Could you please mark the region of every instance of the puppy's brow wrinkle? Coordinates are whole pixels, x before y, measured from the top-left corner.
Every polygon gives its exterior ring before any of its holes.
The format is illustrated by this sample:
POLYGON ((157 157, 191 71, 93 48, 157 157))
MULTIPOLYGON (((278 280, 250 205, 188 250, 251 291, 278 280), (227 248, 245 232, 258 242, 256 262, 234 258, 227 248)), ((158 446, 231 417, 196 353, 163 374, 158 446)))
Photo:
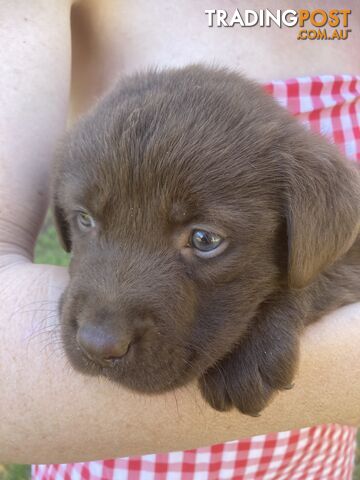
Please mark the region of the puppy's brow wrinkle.
POLYGON ((182 203, 178 202, 174 202, 171 206, 168 213, 169 220, 171 223, 178 224, 182 225, 188 223, 198 215, 194 207, 190 208, 182 203))

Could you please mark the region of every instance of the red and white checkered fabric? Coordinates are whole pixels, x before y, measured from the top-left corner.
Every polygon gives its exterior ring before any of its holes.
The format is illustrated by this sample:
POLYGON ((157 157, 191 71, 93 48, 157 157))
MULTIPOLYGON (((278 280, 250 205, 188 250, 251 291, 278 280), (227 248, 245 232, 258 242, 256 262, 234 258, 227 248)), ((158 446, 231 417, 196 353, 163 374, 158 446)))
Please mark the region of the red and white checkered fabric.
POLYGON ((224 479, 253 480, 351 480, 354 458, 355 428, 336 425, 324 425, 292 431, 258 436, 245 440, 235 441, 192 450, 173 452, 166 454, 156 454, 82 463, 33 466, 33 479, 64 480, 178 480, 220 480, 224 479))
POLYGON ((277 100, 303 123, 313 130, 327 136, 330 141, 338 145, 343 152, 351 159, 360 161, 360 76, 342 75, 325 75, 319 76, 295 78, 284 81, 274 81, 265 85, 265 89, 274 96, 277 100))
MULTIPOLYGON (((82 463, 32 466, 32 474, 34 480, 162 480, 220 480, 225 479, 250 480, 351 480, 354 461, 356 428, 331 424, 302 429, 257 436, 244 440, 239 440, 197 449, 165 454, 156 454, 82 463)), ((275 81, 265 85, 265 89, 302 122, 316 131, 324 134, 342 150, 350 159, 360 161, 360 76, 341 75, 306 77, 284 81, 275 81)))

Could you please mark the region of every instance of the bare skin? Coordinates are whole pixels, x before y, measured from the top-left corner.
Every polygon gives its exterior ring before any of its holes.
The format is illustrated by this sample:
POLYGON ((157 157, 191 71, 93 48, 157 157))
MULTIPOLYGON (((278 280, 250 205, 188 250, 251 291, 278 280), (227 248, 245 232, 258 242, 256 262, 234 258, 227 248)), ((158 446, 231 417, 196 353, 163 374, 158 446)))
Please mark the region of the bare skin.
MULTIPOLYGON (((63 268, 32 264, 33 247, 47 204, 49 167, 56 142, 64 130, 68 113, 70 87, 73 118, 86 108, 117 76, 153 63, 179 65, 191 61, 214 61, 238 68, 261 80, 307 74, 359 72, 359 59, 351 58, 360 40, 355 35, 360 29, 353 25, 354 38, 350 41, 320 45, 303 43, 293 54, 295 31, 272 29, 265 31, 247 29, 245 34, 239 29, 213 30, 207 29, 203 3, 199 1, 183 2, 176 8, 161 0, 149 17, 148 3, 138 0, 127 5, 109 0, 100 3, 90 0, 81 3, 73 27, 73 80, 71 85, 70 0, 4 0, 0 6, 0 44, 7 47, 0 50, 2 73, 0 77, 1 114, 0 177, 0 334, 3 343, 0 352, 0 409, 1 413, 0 448, 2 462, 29 463, 68 462, 191 448, 258 434, 332 422, 360 426, 360 304, 351 305, 335 312, 309 328, 303 338, 301 361, 294 389, 278 395, 259 419, 242 416, 238 412, 218 413, 203 402, 195 385, 161 396, 143 397, 99 379, 83 377, 70 368, 59 344, 57 302, 67 282, 67 271, 63 268), (80 29, 88 42, 80 42, 80 29), (253 48, 253 59, 249 58, 249 48, 253 48)), ((299 2, 284 5, 254 2, 249 8, 300 8, 299 2)), ((222 9, 246 8, 239 3, 223 2, 222 9)))

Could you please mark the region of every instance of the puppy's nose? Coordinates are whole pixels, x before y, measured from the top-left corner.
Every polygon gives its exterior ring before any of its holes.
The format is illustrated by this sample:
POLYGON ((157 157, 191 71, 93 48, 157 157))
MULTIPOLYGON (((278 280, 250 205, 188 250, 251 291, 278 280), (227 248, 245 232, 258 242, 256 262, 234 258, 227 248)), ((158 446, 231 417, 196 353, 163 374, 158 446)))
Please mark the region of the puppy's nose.
POLYGON ((76 337, 77 342, 84 354, 94 361, 102 366, 110 366, 114 363, 113 361, 126 355, 129 349, 132 339, 130 335, 125 333, 109 332, 104 327, 99 325, 85 324, 79 328, 76 337))

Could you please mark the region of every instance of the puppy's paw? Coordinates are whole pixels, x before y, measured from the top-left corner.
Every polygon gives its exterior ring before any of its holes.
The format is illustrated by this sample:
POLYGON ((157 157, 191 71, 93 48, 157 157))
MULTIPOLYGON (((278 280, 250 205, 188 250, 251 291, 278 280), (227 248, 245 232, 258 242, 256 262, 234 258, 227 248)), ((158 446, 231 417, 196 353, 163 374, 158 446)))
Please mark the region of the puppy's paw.
POLYGON ((222 370, 221 364, 217 365, 208 370, 199 380, 199 384, 202 395, 207 402, 211 405, 211 407, 219 411, 225 411, 229 410, 233 407, 233 403, 231 399, 227 390, 227 380, 222 370))
POLYGON ((202 394, 206 401, 216 410, 225 411, 234 407, 246 415, 257 416, 266 406, 275 392, 291 388, 297 362, 298 350, 298 336, 294 333, 277 331, 276 336, 269 334, 260 336, 255 333, 246 338, 234 351, 217 364, 206 371, 199 381, 202 394))

